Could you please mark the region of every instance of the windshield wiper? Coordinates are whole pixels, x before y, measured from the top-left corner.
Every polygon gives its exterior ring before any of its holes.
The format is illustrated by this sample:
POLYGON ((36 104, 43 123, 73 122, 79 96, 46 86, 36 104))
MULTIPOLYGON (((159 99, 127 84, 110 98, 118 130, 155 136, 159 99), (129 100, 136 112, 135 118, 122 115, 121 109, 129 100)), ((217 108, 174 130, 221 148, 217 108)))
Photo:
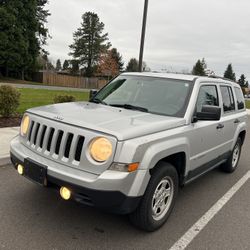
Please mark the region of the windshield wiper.
POLYGON ((148 112, 148 109, 143 107, 131 105, 129 104, 110 104, 110 106, 115 107, 120 107, 125 109, 136 110, 143 112, 148 112))
POLYGON ((91 102, 99 104, 108 105, 107 103, 97 98, 94 98, 89 101, 90 102, 91 102))

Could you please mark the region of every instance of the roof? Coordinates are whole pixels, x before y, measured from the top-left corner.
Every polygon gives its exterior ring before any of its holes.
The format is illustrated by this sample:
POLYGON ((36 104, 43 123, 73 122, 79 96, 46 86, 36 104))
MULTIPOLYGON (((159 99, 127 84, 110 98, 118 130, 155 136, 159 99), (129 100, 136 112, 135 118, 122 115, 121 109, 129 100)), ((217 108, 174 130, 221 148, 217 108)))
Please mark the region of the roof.
POLYGON ((127 72, 122 74, 123 75, 139 76, 156 77, 164 78, 177 79, 182 80, 193 81, 198 76, 190 75, 181 74, 169 73, 159 73, 145 72, 139 73, 141 72, 127 72))
POLYGON ((222 78, 224 77, 212 76, 200 76, 176 73, 168 73, 158 72, 160 73, 144 72, 140 73, 140 72, 126 72, 121 75, 141 76, 154 77, 167 78, 179 80, 193 81, 195 79, 207 80, 211 81, 212 79, 216 79, 222 81, 220 82, 235 84, 233 85, 238 85, 238 84, 228 79, 222 78))

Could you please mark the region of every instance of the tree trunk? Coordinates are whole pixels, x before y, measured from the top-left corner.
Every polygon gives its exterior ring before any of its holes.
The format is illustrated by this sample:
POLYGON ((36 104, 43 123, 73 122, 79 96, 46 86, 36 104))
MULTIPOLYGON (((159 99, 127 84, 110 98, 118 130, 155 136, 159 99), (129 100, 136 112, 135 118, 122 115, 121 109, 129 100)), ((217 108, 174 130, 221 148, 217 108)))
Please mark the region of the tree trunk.
POLYGON ((21 80, 24 80, 24 69, 22 69, 21 72, 21 80))
POLYGON ((5 76, 8 77, 9 75, 9 70, 7 65, 5 71, 5 76))

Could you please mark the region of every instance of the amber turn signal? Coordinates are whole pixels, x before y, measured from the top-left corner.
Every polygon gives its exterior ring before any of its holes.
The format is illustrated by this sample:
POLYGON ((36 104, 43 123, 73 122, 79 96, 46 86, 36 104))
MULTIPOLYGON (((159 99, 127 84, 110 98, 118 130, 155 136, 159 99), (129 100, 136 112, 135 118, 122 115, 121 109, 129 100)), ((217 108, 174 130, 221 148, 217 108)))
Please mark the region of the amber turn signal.
POLYGON ((131 163, 133 164, 129 164, 128 167, 128 172, 132 172, 137 170, 139 166, 139 163, 131 163))

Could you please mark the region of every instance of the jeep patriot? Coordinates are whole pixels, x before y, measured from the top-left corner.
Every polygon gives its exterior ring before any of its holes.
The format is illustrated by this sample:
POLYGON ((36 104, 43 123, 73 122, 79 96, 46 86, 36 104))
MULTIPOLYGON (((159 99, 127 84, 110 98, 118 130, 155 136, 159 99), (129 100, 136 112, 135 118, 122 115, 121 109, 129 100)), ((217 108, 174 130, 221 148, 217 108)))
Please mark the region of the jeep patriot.
POLYGON ((57 104, 34 108, 27 110, 23 117, 19 135, 11 141, 11 161, 19 174, 42 186, 56 189, 63 199, 67 200, 72 199, 87 205, 122 214, 129 214, 130 221, 136 226, 147 231, 153 231, 161 227, 170 215, 177 197, 178 189, 188 183, 207 172, 217 167, 228 173, 234 172, 238 165, 242 146, 245 140, 247 116, 243 94, 239 85, 228 80, 216 77, 199 77, 191 75, 151 73, 122 73, 90 98, 89 102, 80 102, 57 104))

